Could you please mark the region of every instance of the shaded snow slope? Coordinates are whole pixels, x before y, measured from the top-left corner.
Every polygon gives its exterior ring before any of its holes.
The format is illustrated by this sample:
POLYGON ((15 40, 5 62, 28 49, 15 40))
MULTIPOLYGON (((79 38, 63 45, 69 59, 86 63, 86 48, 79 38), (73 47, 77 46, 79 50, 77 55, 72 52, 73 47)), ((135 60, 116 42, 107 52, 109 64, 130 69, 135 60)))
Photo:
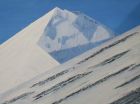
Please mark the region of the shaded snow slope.
POLYGON ((87 16, 79 12, 74 12, 74 13, 67 10, 62 10, 58 8, 57 7, 52 17, 49 22, 45 28, 44 32, 41 38, 40 39, 39 44, 44 50, 48 52, 57 60, 62 63, 63 63, 72 58, 86 51, 85 49, 90 49, 94 47, 89 46, 89 44, 93 44, 95 48, 95 43, 97 47, 97 43, 103 43, 104 41, 109 39, 113 37, 115 35, 110 30, 98 22, 87 16), (63 55, 60 55, 59 53, 60 51, 63 52, 63 55), (70 54, 68 58, 66 54, 70 54), (80 46, 84 46, 82 45, 86 46, 85 48, 80 46), (75 48, 75 50, 73 53, 73 48, 75 48), (62 56, 64 55, 65 57, 62 56), (55 56, 54 54, 55 52, 55 56))
POLYGON ((1 93, 18 85, 26 81, 47 70, 52 68, 53 67, 58 65, 59 63, 55 60, 46 52, 39 47, 37 43, 39 40, 43 32, 45 27, 49 21, 50 17, 51 18, 54 11, 53 9, 52 11, 48 13, 48 14, 42 17, 38 20, 34 22, 24 29, 18 33, 13 37, 6 42, 0 46, 0 93, 1 93))
POLYGON ((140 103, 139 99, 140 77, 140 26, 131 30, 124 34, 109 41, 103 45, 97 48, 91 50, 67 62, 66 63, 46 72, 27 82, 8 91, 0 96, 0 104, 88 104, 107 104, 111 103, 116 104, 132 104, 130 101, 140 103), (133 99, 134 95, 137 100, 133 99), (132 96, 130 100, 129 96, 132 96))

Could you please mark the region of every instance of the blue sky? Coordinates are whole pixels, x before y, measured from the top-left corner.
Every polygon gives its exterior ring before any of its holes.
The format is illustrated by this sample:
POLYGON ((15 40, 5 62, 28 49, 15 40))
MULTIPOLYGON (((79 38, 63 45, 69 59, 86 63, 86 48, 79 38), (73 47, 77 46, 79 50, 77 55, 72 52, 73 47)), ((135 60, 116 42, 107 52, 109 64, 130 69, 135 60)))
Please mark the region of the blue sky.
POLYGON ((114 31, 116 34, 120 34, 140 24, 140 0, 0 0, 0 44, 2 43, 11 37, 19 31, 40 17, 45 14, 56 6, 61 8, 64 9, 64 8, 73 11, 81 11, 104 24, 114 31))

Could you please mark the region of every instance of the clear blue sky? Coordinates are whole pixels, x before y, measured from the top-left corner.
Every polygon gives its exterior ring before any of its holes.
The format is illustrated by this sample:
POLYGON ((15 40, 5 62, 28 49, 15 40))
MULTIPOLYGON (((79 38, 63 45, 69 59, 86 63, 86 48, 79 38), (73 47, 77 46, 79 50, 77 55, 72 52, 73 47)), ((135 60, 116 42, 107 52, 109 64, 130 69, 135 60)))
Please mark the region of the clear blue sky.
POLYGON ((16 33, 25 27, 29 24, 37 19, 46 13, 50 10, 57 6, 63 9, 65 8, 66 9, 74 11, 81 11, 104 24, 110 28, 117 34, 123 33, 124 32, 140 24, 140 0, 0 0, 0 44, 2 43, 8 39, 16 33))

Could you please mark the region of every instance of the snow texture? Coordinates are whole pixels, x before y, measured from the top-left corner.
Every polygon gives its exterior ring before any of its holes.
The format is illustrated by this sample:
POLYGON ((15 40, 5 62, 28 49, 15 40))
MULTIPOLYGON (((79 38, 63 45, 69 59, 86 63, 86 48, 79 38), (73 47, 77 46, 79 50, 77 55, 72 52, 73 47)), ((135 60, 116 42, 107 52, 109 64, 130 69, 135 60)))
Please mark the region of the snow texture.
POLYGON ((0 46, 0 93, 4 92, 36 76, 58 65, 60 64, 54 59, 38 45, 38 42, 40 38, 41 37, 46 25, 50 20, 51 16, 52 18, 53 11, 50 12, 31 24, 21 31, 16 34, 10 39, 0 46))
POLYGON ((77 57, 61 65, 38 76, 33 79, 14 88, 0 95, 0 104, 111 104, 109 103, 116 104, 140 104, 140 95, 139 91, 140 87, 140 33, 140 26, 139 26, 115 38, 96 48, 92 49, 77 57))

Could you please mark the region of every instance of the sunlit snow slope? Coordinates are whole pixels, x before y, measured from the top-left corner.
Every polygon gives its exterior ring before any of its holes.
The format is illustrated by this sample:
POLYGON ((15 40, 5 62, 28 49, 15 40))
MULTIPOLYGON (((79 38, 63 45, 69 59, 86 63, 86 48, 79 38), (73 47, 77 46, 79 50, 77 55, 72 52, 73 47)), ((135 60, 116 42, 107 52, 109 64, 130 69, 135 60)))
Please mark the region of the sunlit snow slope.
POLYGON ((96 21, 89 17, 79 12, 71 12, 67 10, 63 10, 58 8, 55 8, 54 14, 45 28, 44 32, 41 38, 40 39, 39 44, 43 49, 51 54, 55 59, 61 63, 63 63, 76 56, 96 46, 113 37, 114 35, 112 31, 107 28, 97 21, 96 21))
POLYGON ((43 74, 9 91, 1 95, 0 96, 0 104, 111 104, 109 103, 116 104, 140 104, 140 40, 140 26, 127 32, 116 38, 109 41, 103 45, 97 48, 91 50, 70 61, 51 70, 50 70, 43 74))
POLYGON ((52 68, 53 67, 58 65, 58 62, 55 60, 37 44, 44 31, 45 26, 47 25, 54 11, 53 10, 46 15, 42 17, 38 20, 34 22, 24 29, 18 33, 13 37, 6 42, 0 46, 0 93, 1 93, 26 81, 47 70, 52 68))

